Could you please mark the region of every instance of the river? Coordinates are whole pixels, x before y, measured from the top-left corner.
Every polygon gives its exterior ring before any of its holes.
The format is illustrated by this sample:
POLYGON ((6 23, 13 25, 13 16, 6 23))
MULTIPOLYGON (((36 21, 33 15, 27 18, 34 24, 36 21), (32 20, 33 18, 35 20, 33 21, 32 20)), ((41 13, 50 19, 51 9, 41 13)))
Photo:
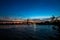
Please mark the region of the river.
POLYGON ((0 25, 0 39, 3 39, 1 40, 5 39, 6 40, 6 39, 11 40, 60 40, 59 36, 60 38, 60 31, 58 30, 58 26, 50 25, 0 25))

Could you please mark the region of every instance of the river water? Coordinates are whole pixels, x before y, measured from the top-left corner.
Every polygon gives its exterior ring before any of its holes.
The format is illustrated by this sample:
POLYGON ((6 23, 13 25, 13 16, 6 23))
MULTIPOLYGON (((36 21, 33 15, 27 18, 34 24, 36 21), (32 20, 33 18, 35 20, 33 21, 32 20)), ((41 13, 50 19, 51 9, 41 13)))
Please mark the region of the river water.
POLYGON ((58 26, 50 25, 0 25, 0 39, 3 39, 1 40, 5 39, 6 40, 6 39, 11 40, 60 40, 60 31, 58 30, 58 26))

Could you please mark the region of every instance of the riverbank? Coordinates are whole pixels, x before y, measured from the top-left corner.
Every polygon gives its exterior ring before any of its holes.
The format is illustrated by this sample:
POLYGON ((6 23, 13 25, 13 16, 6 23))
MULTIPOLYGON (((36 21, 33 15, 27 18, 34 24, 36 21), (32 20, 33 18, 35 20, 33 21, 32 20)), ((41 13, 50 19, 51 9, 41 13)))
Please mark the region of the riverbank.
POLYGON ((53 21, 46 21, 42 22, 30 21, 0 21, 0 25, 35 25, 33 24, 38 25, 60 25, 60 20, 55 20, 53 21))

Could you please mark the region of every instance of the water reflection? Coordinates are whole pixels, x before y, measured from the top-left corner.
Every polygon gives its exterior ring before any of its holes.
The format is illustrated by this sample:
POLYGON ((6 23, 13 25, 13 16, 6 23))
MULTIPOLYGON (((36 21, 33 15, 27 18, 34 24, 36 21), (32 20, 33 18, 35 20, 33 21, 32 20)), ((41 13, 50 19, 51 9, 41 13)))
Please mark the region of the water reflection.
POLYGON ((32 24, 34 25, 0 25, 0 37, 6 39, 4 38, 8 38, 12 40, 16 39, 16 38, 20 40, 59 40, 60 38, 59 39, 60 35, 60 30, 59 26, 49 25, 38 25, 32 24))
POLYGON ((56 26, 56 25, 52 27, 55 32, 55 35, 57 36, 53 37, 51 38, 55 38, 55 40, 60 40, 60 26, 56 26))

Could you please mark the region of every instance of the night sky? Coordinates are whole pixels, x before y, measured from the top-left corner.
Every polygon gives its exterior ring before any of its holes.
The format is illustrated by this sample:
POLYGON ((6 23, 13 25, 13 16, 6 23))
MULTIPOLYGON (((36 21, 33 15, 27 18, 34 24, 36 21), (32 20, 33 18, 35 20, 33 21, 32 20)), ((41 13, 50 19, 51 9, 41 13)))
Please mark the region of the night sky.
POLYGON ((12 16, 18 17, 16 16, 20 17, 33 18, 34 18, 37 17, 35 18, 41 17, 39 18, 44 17, 49 17, 53 15, 56 16, 60 16, 60 0, 0 0, 0 16, 10 16, 14 17, 12 16))

